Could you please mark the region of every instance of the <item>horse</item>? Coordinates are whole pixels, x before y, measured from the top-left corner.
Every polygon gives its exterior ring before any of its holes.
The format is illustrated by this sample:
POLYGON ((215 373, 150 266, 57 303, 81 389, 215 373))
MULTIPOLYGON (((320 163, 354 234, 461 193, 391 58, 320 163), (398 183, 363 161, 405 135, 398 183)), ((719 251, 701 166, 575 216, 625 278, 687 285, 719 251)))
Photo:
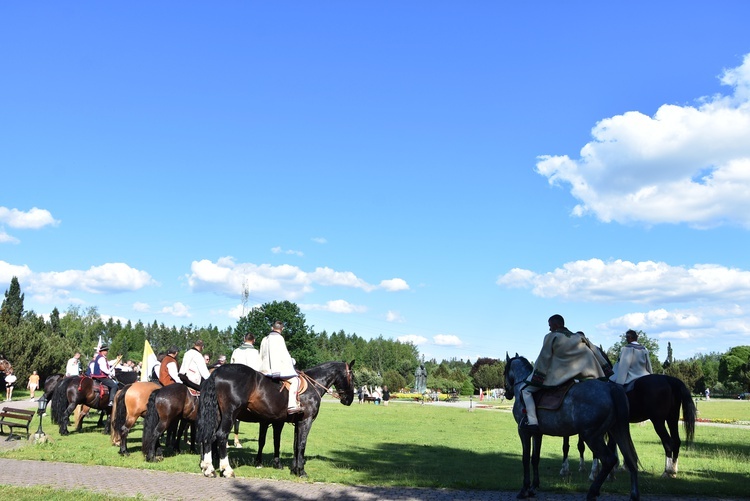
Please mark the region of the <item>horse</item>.
POLYGON ((139 417, 141 417, 146 413, 149 396, 156 390, 162 387, 160 384, 151 382, 136 382, 127 385, 117 392, 112 409, 113 422, 111 428, 111 438, 113 445, 120 447, 119 454, 125 456, 129 455, 127 448, 127 438, 130 431, 139 417))
MULTIPOLYGON (((631 389, 626 392, 629 403, 629 422, 638 423, 648 420, 652 422, 654 428, 662 443, 665 454, 665 467, 662 478, 675 478, 678 471, 678 460, 682 442, 679 432, 680 409, 682 409, 683 423, 685 434, 685 444, 690 445, 694 438, 695 426, 697 411, 690 391, 681 379, 672 376, 657 374, 651 374, 639 378, 633 381, 631 389)), ((579 439, 578 447, 580 454, 581 470, 583 466, 584 448, 579 439)), ((562 474, 567 461, 566 440, 563 444, 564 464, 562 474)), ((596 459, 592 469, 592 475, 596 467, 596 459)))
MULTIPOLYGON (((640 500, 638 481, 638 457, 630 435, 628 419, 628 402, 623 388, 613 383, 596 380, 586 380, 571 386, 563 398, 560 408, 555 411, 539 408, 538 413, 540 433, 533 433, 519 426, 518 432, 522 445, 522 459, 524 475, 523 486, 516 498, 521 499, 535 496, 535 491, 539 486, 539 464, 542 439, 543 435, 562 436, 579 435, 602 462, 602 469, 592 483, 587 494, 587 500, 595 500, 600 493, 601 486, 616 462, 615 451, 605 443, 605 437, 608 433, 622 452, 624 461, 631 475, 630 500, 640 500), (529 461, 533 467, 533 485, 530 480, 529 461), (533 439, 533 453, 530 447, 533 439)), ((506 353, 506 365, 504 374, 506 398, 511 401, 532 372, 532 367, 528 360, 516 354, 511 360, 506 353)), ((520 395, 513 405, 513 417, 519 425, 526 414, 520 395)))
POLYGON ((54 374, 46 378, 44 383, 43 390, 43 394, 45 399, 49 402, 51 402, 54 391, 57 386, 59 382, 63 380, 65 376, 59 372, 58 374, 54 374))
MULTIPOLYGON (((337 389, 339 401, 348 407, 354 399, 354 390, 352 382, 352 362, 348 364, 344 362, 327 362, 300 373, 309 381, 308 390, 298 396, 304 412, 287 415, 288 391, 279 380, 268 377, 244 365, 238 364, 225 365, 215 371, 202 385, 200 399, 200 415, 198 423, 198 441, 202 446, 200 466, 204 476, 216 476, 212 458, 212 453, 215 446, 219 460, 219 469, 224 477, 234 477, 234 472, 229 463, 227 452, 227 438, 235 418, 245 422, 276 423, 294 422, 295 426, 294 443, 294 456, 290 469, 291 473, 303 478, 307 476, 305 469, 305 450, 310 429, 319 412, 322 397, 333 385, 337 389)), ((280 439, 280 433, 273 432, 277 444, 280 439)))
MULTIPOLYGON (((59 424, 60 430, 60 435, 68 435, 68 418, 75 408, 79 405, 104 411, 108 418, 105 422, 104 433, 109 434, 109 428, 110 422, 109 417, 110 411, 107 387, 89 377, 81 376, 74 376, 63 379, 58 384, 53 393, 51 418, 53 423, 59 424)), ((82 412, 75 419, 76 431, 82 431, 82 421, 86 413, 82 412)))
MULTIPOLYGON (((198 417, 199 409, 198 397, 193 396, 189 388, 183 384, 175 383, 153 391, 148 398, 147 409, 144 417, 143 426, 142 451, 147 461, 152 462, 160 455, 159 437, 166 430, 170 430, 167 435, 167 444, 170 444, 175 451, 179 452, 179 440, 183 433, 187 422, 195 422, 198 417), (179 419, 180 426, 179 433, 174 433, 179 419)), ((192 436, 190 451, 195 452, 195 437, 192 436)))

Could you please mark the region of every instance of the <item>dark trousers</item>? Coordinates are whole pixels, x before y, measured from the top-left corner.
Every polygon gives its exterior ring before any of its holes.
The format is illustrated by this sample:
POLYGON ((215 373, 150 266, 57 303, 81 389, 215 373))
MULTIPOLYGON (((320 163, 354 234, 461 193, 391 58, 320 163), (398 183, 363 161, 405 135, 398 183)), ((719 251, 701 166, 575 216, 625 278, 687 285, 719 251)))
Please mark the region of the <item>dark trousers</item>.
POLYGON ((118 386, 116 382, 109 378, 96 378, 101 384, 106 385, 109 389, 109 402, 112 403, 114 402, 115 396, 118 389, 118 386))

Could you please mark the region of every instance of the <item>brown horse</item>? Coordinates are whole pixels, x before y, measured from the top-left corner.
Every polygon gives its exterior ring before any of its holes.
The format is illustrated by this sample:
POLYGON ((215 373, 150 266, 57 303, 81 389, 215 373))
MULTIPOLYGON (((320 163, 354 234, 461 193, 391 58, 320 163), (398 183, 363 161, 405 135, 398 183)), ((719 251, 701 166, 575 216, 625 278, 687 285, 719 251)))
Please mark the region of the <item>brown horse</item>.
MULTIPOLYGON (((61 435, 68 435, 68 418, 75 408, 79 405, 104 411, 108 416, 105 425, 104 433, 109 434, 109 414, 111 409, 109 405, 109 392, 107 387, 89 377, 75 376, 63 379, 57 386, 53 394, 51 418, 53 423, 59 424, 61 435)), ((81 432, 84 413, 80 413, 76 420, 75 430, 81 432)))
POLYGON ((118 391, 112 408, 113 422, 111 429, 111 437, 113 445, 120 446, 119 454, 127 456, 129 454, 127 450, 127 437, 130 431, 139 417, 143 416, 146 412, 149 396, 156 390, 163 387, 158 383, 150 382, 136 382, 126 386, 118 391))
MULTIPOLYGON (((159 444, 159 437, 168 427, 171 431, 167 437, 167 442, 175 451, 179 452, 179 440, 188 422, 195 423, 198 417, 199 404, 197 396, 193 396, 188 387, 182 384, 172 384, 152 392, 149 397, 143 424, 142 450, 148 462, 154 461, 160 455, 159 444), (174 435, 174 430, 180 418, 180 431, 174 435)), ((191 452, 193 452, 196 441, 194 435, 191 441, 191 452)))

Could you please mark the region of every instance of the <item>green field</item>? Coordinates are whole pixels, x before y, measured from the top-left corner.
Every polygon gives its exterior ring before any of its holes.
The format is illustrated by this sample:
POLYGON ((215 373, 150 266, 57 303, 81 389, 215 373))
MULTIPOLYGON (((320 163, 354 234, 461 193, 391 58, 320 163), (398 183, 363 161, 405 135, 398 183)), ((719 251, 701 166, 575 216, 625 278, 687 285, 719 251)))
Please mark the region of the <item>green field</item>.
MULTIPOLYGON (((355 404, 348 408, 333 402, 325 402, 310 434, 307 451, 309 481, 347 484, 517 491, 521 483, 520 445, 508 404, 497 406, 500 410, 475 409, 474 413, 462 408, 393 402, 389 407, 355 404)), ((678 479, 661 479, 664 461, 661 445, 650 423, 630 426, 641 463, 641 489, 643 495, 696 495, 744 498, 750 473, 750 427, 733 427, 698 424, 694 446, 682 451, 678 479)), ((130 457, 120 457, 108 438, 94 429, 95 420, 86 420, 84 433, 59 438, 56 428, 45 418, 44 429, 51 439, 49 444, 33 445, 2 453, 2 457, 154 469, 158 470, 199 472, 198 456, 187 454, 168 457, 160 463, 146 464, 140 452, 140 424, 131 432, 130 457)), ((243 424, 240 432, 244 449, 230 449, 230 458, 238 476, 301 481, 289 475, 288 467, 292 452, 293 427, 285 427, 282 442, 282 461, 287 469, 255 469, 252 465, 257 445, 257 424, 243 424)), ((561 479, 558 474, 561 464, 561 438, 545 436, 541 464, 543 489, 547 492, 585 492, 589 485, 586 474, 575 472, 571 479, 561 479)), ((732 415, 739 421, 750 421, 750 401, 711 400, 697 403, 701 419, 725 419, 732 415)), ((629 489, 628 474, 620 473, 617 480, 605 483, 604 492, 626 494, 629 489)), ((267 445, 267 465, 272 451, 267 445)))

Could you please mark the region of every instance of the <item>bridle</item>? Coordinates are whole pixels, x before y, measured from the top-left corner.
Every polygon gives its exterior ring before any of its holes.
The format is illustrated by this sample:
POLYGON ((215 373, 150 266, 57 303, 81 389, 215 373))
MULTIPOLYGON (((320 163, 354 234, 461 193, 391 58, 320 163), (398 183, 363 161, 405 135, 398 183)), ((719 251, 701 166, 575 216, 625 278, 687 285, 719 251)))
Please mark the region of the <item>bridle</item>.
MULTIPOLYGON (((326 392, 337 399, 341 400, 341 396, 338 392, 338 387, 334 392, 330 389, 333 385, 333 383, 327 387, 311 377, 304 372, 300 370, 300 376, 305 378, 309 383, 316 387, 316 393, 318 388, 324 390, 317 395, 321 398, 326 392)), ((350 368, 348 363, 345 363, 347 382, 350 388, 352 385, 352 372, 350 368)))

